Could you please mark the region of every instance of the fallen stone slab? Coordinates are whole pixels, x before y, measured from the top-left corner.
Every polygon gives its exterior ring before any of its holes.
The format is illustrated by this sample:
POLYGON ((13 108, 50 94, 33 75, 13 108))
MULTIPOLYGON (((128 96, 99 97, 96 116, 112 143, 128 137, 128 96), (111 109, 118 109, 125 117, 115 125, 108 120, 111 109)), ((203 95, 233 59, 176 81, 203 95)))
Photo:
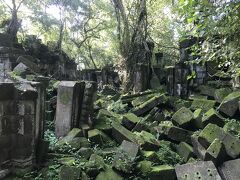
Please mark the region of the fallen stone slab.
POLYGON ((59 180, 66 180, 66 179, 70 180, 74 180, 81 179, 81 169, 79 168, 68 166, 65 165, 60 168, 59 176, 59 180))
POLYGON ((227 155, 223 142, 218 139, 215 139, 208 148, 206 152, 205 159, 205 161, 211 161, 217 166, 223 162, 227 159, 227 155))
POLYGON ((115 122, 113 122, 112 125, 112 135, 114 138, 118 143, 122 143, 123 140, 126 140, 134 143, 135 141, 136 143, 135 135, 130 131, 124 127, 119 123, 115 122))
POLYGON ((230 94, 231 94, 232 90, 229 88, 219 88, 221 89, 216 89, 215 94, 214 92, 214 97, 217 102, 220 103, 222 102, 224 98, 230 94))
POLYGON ((184 162, 187 162, 191 157, 195 157, 193 149, 193 147, 188 144, 184 142, 182 142, 178 145, 177 149, 177 153, 183 158, 184 162))
POLYGON ((158 141, 154 135, 150 133, 145 131, 141 131, 140 133, 137 132, 133 133, 137 136, 135 136, 138 144, 140 145, 142 149, 147 150, 155 150, 159 149, 160 145, 159 141, 158 141))
POLYGON ((202 119, 203 113, 204 113, 202 109, 196 109, 193 114, 194 117, 193 120, 194 118, 193 123, 194 127, 196 127, 198 129, 202 129, 203 127, 202 119))
POLYGON ((208 86, 203 85, 199 87, 200 91, 201 96, 202 95, 205 95, 209 97, 214 98, 215 90, 215 89, 209 86, 208 86))
POLYGON ((238 157, 240 154, 240 140, 228 133, 227 133, 221 128, 216 125, 212 124, 208 124, 199 135, 198 139, 202 146, 206 148, 207 149, 210 145, 216 138, 222 141, 225 147, 227 155, 234 159, 238 157))
POLYGON ((194 135, 191 136, 191 139, 193 147, 194 154, 200 159, 203 160, 205 159, 206 151, 206 149, 200 144, 198 140, 198 136, 194 134, 194 135))
POLYGON ((135 126, 135 125, 141 121, 141 119, 134 114, 133 113, 129 113, 124 115, 123 114, 122 125, 128 129, 128 130, 132 130, 135 126))
POLYGON ((176 178, 176 174, 174 168, 174 167, 167 165, 160 165, 158 166, 153 166, 151 170, 148 175, 148 177, 152 180, 160 180, 158 179, 165 180, 175 180, 176 178))
POLYGON ((201 161, 194 163, 190 163, 181 165, 177 165, 175 168, 176 174, 178 180, 193 180, 197 179, 206 180, 221 180, 221 178, 213 162, 209 161, 201 161))
POLYGON ((212 100, 202 99, 194 99, 190 108, 190 109, 194 110, 198 109, 202 109, 203 112, 205 112, 209 110, 210 109, 215 107, 216 101, 212 100))
POLYGON ((132 110, 133 113, 138 116, 142 115, 149 111, 153 108, 157 106, 161 103, 165 103, 166 101, 166 96, 163 94, 156 96, 150 99, 144 103, 139 106, 138 106, 132 110))
POLYGON ((66 143, 70 143, 74 138, 82 136, 82 130, 77 128, 73 128, 66 136, 62 138, 58 141, 57 146, 61 146, 65 144, 66 143))
POLYGON ((88 137, 89 141, 95 144, 97 144, 102 145, 110 140, 110 138, 105 134, 101 131, 97 129, 91 129, 93 130, 89 130, 88 133, 88 137))
POLYGON ((226 134, 223 130, 223 129, 218 126, 214 124, 208 124, 201 132, 199 135, 198 139, 202 146, 207 149, 209 146, 216 138, 222 140, 226 135, 226 134))
POLYGON ((204 128, 208 123, 209 125, 209 123, 218 125, 219 127, 223 127, 225 123, 224 120, 224 118, 216 111, 212 108, 213 109, 210 109, 203 115, 202 120, 202 124, 204 128))
POLYGON ((225 97, 221 103, 218 109, 226 115, 230 117, 233 117, 236 113, 238 110, 238 105, 240 97, 240 91, 235 91, 237 92, 234 92, 225 97))
POLYGON ((192 111, 187 108, 183 107, 180 109, 173 115, 172 120, 173 124, 182 128, 189 128, 191 125, 193 121, 193 117, 194 118, 192 111))
POLYGON ((192 143, 191 140, 191 136, 193 133, 194 132, 190 131, 174 126, 164 125, 162 124, 157 127, 153 129, 155 129, 157 133, 162 134, 160 133, 164 134, 168 138, 174 141, 181 142, 185 142, 190 144, 192 143))
POLYGON ((133 159, 135 159, 138 153, 139 149, 139 145, 138 145, 135 143, 134 143, 127 141, 124 140, 121 145, 120 147, 120 151, 124 152, 133 159))
POLYGON ((240 159, 236 159, 236 160, 227 161, 222 164, 219 168, 219 172, 223 180, 239 180, 240 178, 239 168, 240 166, 240 159))
POLYGON ((96 176, 96 180, 123 180, 124 178, 122 177, 116 172, 112 169, 111 168, 107 168, 107 169, 99 173, 97 177, 96 176))

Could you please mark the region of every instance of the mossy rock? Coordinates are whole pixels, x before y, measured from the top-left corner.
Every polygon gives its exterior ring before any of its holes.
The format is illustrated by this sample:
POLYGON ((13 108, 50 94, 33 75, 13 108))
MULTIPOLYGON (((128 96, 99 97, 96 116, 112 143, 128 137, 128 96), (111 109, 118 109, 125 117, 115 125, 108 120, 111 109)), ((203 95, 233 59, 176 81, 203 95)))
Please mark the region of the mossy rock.
POLYGON ((212 108, 213 109, 210 109, 203 115, 202 120, 202 125, 205 127, 207 124, 212 123, 210 124, 215 124, 221 127, 223 127, 225 123, 224 119, 217 111, 212 108))
POLYGON ((144 176, 148 176, 148 175, 152 168, 153 164, 151 161, 143 160, 145 161, 140 161, 137 166, 137 170, 144 176))
POLYGON ((65 166, 65 165, 60 168, 59 176, 59 180, 67 180, 65 179, 72 180, 77 180, 81 178, 81 169, 79 168, 69 166, 65 166))
POLYGON ((215 92, 214 96, 215 100, 219 103, 221 103, 225 97, 229 95, 232 91, 230 88, 219 88, 221 89, 217 89, 215 92))
POLYGON ((216 101, 212 100, 200 99, 194 99, 190 108, 193 110, 200 109, 202 109, 203 112, 206 112, 210 109, 215 107, 216 101))
POLYGON ((110 168, 108 168, 104 171, 100 172, 96 178, 96 180, 123 180, 124 178, 122 177, 112 169, 110 168))
POLYGON ((77 128, 73 128, 67 135, 67 136, 64 137, 58 141, 57 146, 60 146, 58 147, 62 146, 67 143, 70 143, 74 138, 82 136, 82 130, 77 128))
POLYGON ((176 178, 175 170, 174 167, 167 165, 159 165, 161 166, 156 166, 152 167, 152 169, 149 174, 149 178, 152 180, 157 180, 161 179, 162 180, 175 180, 176 178))
POLYGON ((173 115, 172 120, 173 124, 178 126, 182 128, 185 128, 190 127, 193 122, 193 117, 194 119, 192 111, 187 108, 183 107, 180 109, 173 115))
POLYGON ((186 162, 192 157, 194 157, 194 154, 193 147, 188 144, 184 142, 181 142, 178 146, 177 151, 179 155, 183 158, 184 162, 186 162))

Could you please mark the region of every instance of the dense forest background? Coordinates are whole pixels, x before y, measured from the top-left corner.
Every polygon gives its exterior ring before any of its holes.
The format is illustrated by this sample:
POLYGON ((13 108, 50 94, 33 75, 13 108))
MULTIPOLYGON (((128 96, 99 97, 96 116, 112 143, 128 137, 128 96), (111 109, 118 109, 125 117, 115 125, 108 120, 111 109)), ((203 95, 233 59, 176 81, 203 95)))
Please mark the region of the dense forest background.
POLYGON ((1 16, 0 19, 0 31, 10 33, 15 41, 18 36, 18 41, 24 44, 31 43, 35 38, 39 39, 51 48, 60 52, 63 51, 78 63, 80 68, 100 68, 107 65, 117 65, 125 67, 129 73, 134 70, 133 66, 139 57, 133 54, 142 54, 144 60, 144 53, 149 51, 160 52, 164 54, 163 58, 166 65, 170 65, 179 60, 179 42, 186 38, 195 37, 200 40, 192 48, 192 52, 195 58, 193 63, 204 63, 207 61, 216 61, 221 68, 229 66, 228 70, 224 71, 225 75, 238 76, 240 72, 238 65, 240 53, 239 48, 239 44, 240 2, 233 0, 210 1, 208 0, 182 0, 176 1, 160 0, 87 0, 1 0, 0 7, 1 16), (154 43, 154 48, 148 46, 154 43))

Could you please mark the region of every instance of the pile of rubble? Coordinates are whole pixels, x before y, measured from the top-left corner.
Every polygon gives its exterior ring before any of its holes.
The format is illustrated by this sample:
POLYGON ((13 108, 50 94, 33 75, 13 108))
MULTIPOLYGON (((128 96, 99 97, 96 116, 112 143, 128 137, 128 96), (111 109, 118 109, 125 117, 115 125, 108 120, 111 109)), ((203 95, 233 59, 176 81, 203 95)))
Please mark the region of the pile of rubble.
POLYGON ((112 89, 109 96, 98 94, 97 100, 90 98, 87 102, 86 97, 90 97, 76 88, 84 87, 72 82, 61 82, 58 90, 56 120, 56 133, 63 137, 58 140, 53 146, 48 154, 48 159, 53 159, 48 167, 41 171, 41 177, 45 178, 50 176, 47 172, 54 161, 57 168, 55 176, 61 179, 95 179, 99 180, 104 179, 160 179, 164 180, 185 179, 240 179, 239 168, 240 142, 239 137, 240 133, 239 110, 240 92, 225 88, 216 89, 206 86, 201 86, 201 92, 193 96, 186 100, 168 96, 159 90, 157 91, 146 91, 141 93, 121 95, 112 89), (88 110, 93 112, 93 100, 94 102, 94 115, 82 116, 78 111, 88 110), (65 125, 60 132, 58 127, 63 125, 60 121, 64 122, 65 125))

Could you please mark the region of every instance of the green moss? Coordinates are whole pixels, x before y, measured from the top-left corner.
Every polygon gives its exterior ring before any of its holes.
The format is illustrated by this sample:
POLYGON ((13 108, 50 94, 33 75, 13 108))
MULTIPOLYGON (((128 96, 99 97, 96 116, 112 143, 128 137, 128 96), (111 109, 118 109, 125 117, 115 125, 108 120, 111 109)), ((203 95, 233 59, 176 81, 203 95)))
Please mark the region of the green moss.
POLYGON ((175 125, 182 127, 186 127, 190 125, 192 123, 193 119, 193 113, 187 108, 183 107, 180 109, 173 115, 172 120, 175 125))
POLYGON ((104 171, 99 173, 99 174, 96 178, 96 180, 123 180, 123 179, 120 175, 110 168, 109 168, 104 171))
POLYGON ((209 110, 203 115, 202 122, 203 126, 205 126, 210 123, 215 124, 219 126, 223 127, 225 122, 224 123, 224 119, 217 111, 216 112, 213 108, 209 110))
POLYGON ((205 112, 214 107, 216 103, 217 102, 213 100, 199 99, 194 99, 190 108, 193 110, 200 109, 205 112))
POLYGON ((138 171, 144 176, 147 176, 150 171, 151 171, 152 167, 152 163, 153 162, 149 161, 143 160, 145 161, 140 161, 137 166, 138 171))

